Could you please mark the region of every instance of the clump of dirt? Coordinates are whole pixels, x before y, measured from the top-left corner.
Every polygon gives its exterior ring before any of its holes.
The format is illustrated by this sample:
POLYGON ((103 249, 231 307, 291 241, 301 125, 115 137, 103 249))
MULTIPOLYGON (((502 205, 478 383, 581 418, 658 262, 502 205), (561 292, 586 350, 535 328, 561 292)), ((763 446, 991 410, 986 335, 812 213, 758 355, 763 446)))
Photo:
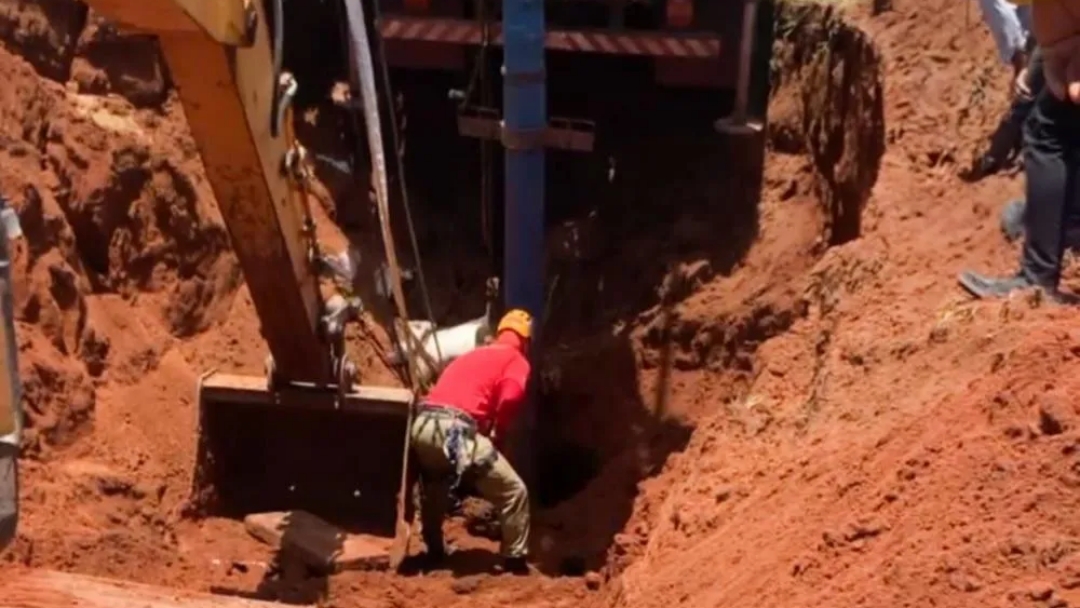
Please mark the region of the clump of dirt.
POLYGON ((159 337, 191 335, 224 318, 241 279, 203 179, 197 177, 199 160, 179 118, 163 118, 157 111, 137 111, 124 99, 81 95, 48 77, 66 79, 71 63, 81 58, 82 47, 65 42, 84 34, 86 8, 71 2, 42 2, 6 7, 0 21, 10 28, 2 38, 6 46, 20 52, 31 64, 5 53, 0 69, 8 83, 0 100, 0 124, 7 135, 0 150, 0 187, 19 213, 26 238, 13 253, 23 381, 28 419, 25 453, 42 457, 52 449, 67 447, 89 431, 94 420, 96 384, 135 378, 160 356, 163 344, 145 343, 118 330, 114 307, 136 304, 159 337), (47 78, 37 78, 32 67, 47 78))
POLYGON ((0 7, 0 35, 6 48, 26 59, 43 77, 62 82, 66 80, 71 71, 71 61, 75 54, 79 36, 86 22, 88 10, 84 4, 67 0, 34 0, 27 2, 9 2, 0 7))
POLYGON ((100 95, 115 93, 125 98, 137 107, 158 107, 166 101, 170 85, 167 69, 157 42, 151 37, 119 32, 115 26, 91 9, 88 14, 86 24, 79 36, 71 66, 71 79, 77 86, 80 93, 100 95))
MULTIPOLYGON (((1061 519, 1076 509, 1067 499, 1071 482, 1062 472, 1073 452, 1065 439, 1072 409, 1060 407, 1062 396, 1075 390, 1063 371, 1075 365, 1068 327, 1076 311, 1050 309, 1031 299, 984 303, 966 302, 952 278, 960 263, 1012 264, 1015 256, 997 233, 989 195, 1020 188, 1006 175, 972 186, 942 169, 957 167, 952 151, 977 143, 998 109, 987 95, 967 96, 999 73, 1002 90, 1009 85, 1005 70, 995 68, 990 41, 981 28, 964 27, 964 6, 927 0, 871 17, 869 5, 853 12, 860 25, 883 50, 888 146, 865 210, 861 237, 828 250, 798 284, 805 312, 785 331, 760 345, 745 392, 701 419, 685 453, 671 459, 655 482, 655 498, 639 500, 641 511, 655 525, 608 598, 611 605, 660 606, 676 598, 684 605, 740 605, 745 599, 789 605, 969 605, 973 603, 1073 603, 1073 525, 1061 519)), ((775 149, 794 150, 803 145, 797 131, 779 132, 775 149)))

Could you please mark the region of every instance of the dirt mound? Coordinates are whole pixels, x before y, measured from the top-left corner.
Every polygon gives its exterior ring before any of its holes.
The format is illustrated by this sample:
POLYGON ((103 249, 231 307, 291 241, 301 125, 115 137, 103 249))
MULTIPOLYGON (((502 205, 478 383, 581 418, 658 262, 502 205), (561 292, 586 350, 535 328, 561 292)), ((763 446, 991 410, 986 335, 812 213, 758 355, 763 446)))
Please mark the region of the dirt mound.
MULTIPOLYGON (((965 26, 964 6, 927 0, 876 17, 855 13, 885 60, 885 110, 888 147, 875 188, 863 214, 863 237, 829 250, 801 281, 806 314, 757 350, 752 380, 741 395, 700 421, 689 446, 653 482, 656 497, 638 501, 654 527, 607 600, 613 605, 740 605, 748 596, 765 603, 842 606, 877 605, 1068 604, 1073 601, 1074 528, 1066 519, 1076 506, 1066 468, 1072 451, 1062 419, 1072 419, 1072 406, 1061 406, 1074 389, 1066 371, 1076 365, 1069 326, 1076 312, 1049 309, 1032 300, 971 304, 955 289, 954 274, 964 263, 995 265, 1004 272, 1015 259, 1002 241, 991 215, 1020 184, 1002 176, 971 187, 957 180, 965 150, 975 150, 1003 105, 1004 95, 987 93, 990 86, 1007 87, 1007 75, 993 63, 991 45, 981 26, 965 26)), ((793 149, 801 143, 781 130, 776 149, 793 149)))
MULTIPOLYGON (((1020 189, 1009 175, 968 186, 954 176, 1003 106, 1006 80, 984 31, 948 0, 916 0, 874 17, 861 5, 845 13, 804 5, 779 8, 769 135, 748 145, 703 133, 696 114, 715 111, 715 100, 655 92, 639 99, 643 108, 678 103, 682 113, 639 132, 611 154, 619 168, 604 192, 558 212, 591 235, 589 247, 571 252, 553 239, 551 345, 541 367, 545 405, 537 433, 535 553, 541 573, 524 579, 490 576, 491 513, 471 499, 451 526, 454 571, 409 577, 357 572, 330 578, 286 571, 233 520, 181 518, 195 447, 194 379, 208 367, 259 373, 263 353, 259 330, 191 140, 153 41, 119 34, 74 1, 36 0, 0 8, 0 134, 0 188, 18 208, 28 238, 15 259, 22 373, 28 412, 25 519, 10 561, 197 589, 342 606, 373 605, 744 605, 747 597, 782 605, 955 605, 1075 601, 1074 474, 1078 426, 1070 371, 1080 348, 1067 328, 1077 314, 1024 299, 975 305, 964 301, 951 280, 962 263, 1006 266, 1014 260, 990 219, 1001 192, 1020 189)), ((486 253, 473 247, 472 192, 454 181, 454 196, 468 202, 432 210, 418 222, 441 319, 470 316, 486 271, 486 253)), ((423 147, 410 143, 409 177, 433 197, 458 164, 422 172, 429 158, 470 159, 422 121, 447 122, 415 100, 424 86, 445 92, 442 82, 402 84, 423 147)), ((333 161, 347 148, 334 112, 316 104, 296 125, 309 149, 333 161)), ((379 356, 386 336, 357 335, 350 341, 368 382, 394 382, 379 356)), ((351 200, 360 190, 322 162, 320 197, 351 200)), ((563 188, 594 178, 571 162, 553 158, 563 188)))
POLYGON ((30 418, 28 435, 32 452, 40 448, 39 440, 60 446, 70 441, 76 428, 92 420, 94 379, 113 379, 111 366, 120 378, 128 374, 126 355, 128 336, 116 333, 103 309, 118 300, 137 301, 151 323, 173 336, 190 335, 222 317, 241 280, 204 182, 196 184, 184 175, 197 174, 199 161, 178 117, 170 124, 155 112, 137 112, 122 100, 83 96, 49 80, 38 79, 28 65, 8 55, 0 67, 7 82, 0 119, 11 139, 4 144, 0 181, 18 211, 27 236, 24 249, 16 252, 13 273, 20 287, 16 295, 16 308, 26 346, 22 363, 30 418), (54 398, 65 404, 54 408, 54 398))

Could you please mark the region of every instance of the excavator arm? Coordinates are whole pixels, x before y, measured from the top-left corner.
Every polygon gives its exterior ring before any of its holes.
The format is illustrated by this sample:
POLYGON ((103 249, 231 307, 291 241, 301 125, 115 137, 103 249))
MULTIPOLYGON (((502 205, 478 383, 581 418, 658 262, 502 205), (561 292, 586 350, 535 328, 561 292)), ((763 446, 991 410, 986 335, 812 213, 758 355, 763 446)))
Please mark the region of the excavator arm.
MULTIPOLYGON (((305 152, 292 135, 290 101, 299 83, 282 68, 283 0, 86 0, 91 7, 120 26, 157 36, 247 284, 269 353, 266 378, 210 372, 198 384, 199 438, 190 507, 195 512, 217 511, 248 515, 253 510, 291 509, 347 502, 352 513, 368 512, 380 531, 393 524, 397 546, 408 546, 408 530, 405 524, 408 454, 407 434, 414 396, 410 389, 355 385, 356 371, 344 352, 342 311, 355 310, 321 298, 314 224, 308 210, 305 152), (327 456, 319 449, 325 448, 366 450, 363 454, 327 456), (397 490, 397 504, 366 497, 384 495, 384 490, 397 490), (322 479, 328 487, 316 488, 313 479, 322 479), (363 504, 351 505, 358 495, 366 496, 363 504), (298 485, 308 494, 293 493, 298 485)), ((385 245, 391 257, 392 242, 385 245)))
POLYGON ((329 345, 320 331, 321 300, 311 244, 312 235, 290 182, 287 160, 296 150, 284 127, 289 82, 282 82, 279 58, 274 57, 270 17, 256 0, 89 0, 89 5, 118 24, 157 35, 250 292, 276 372, 282 380, 327 383, 335 379, 329 345))

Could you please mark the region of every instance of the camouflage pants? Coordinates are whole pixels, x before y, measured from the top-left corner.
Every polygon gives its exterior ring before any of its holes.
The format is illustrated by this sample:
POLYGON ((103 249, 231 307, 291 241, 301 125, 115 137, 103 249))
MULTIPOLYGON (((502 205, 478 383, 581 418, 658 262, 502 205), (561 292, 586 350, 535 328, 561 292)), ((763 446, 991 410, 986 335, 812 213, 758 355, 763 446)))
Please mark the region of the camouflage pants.
POLYGON ((421 515, 423 538, 429 549, 443 546, 442 525, 450 506, 450 491, 455 479, 455 471, 447 450, 448 440, 454 432, 462 433, 463 473, 483 497, 493 504, 499 515, 501 530, 500 554, 506 558, 523 557, 527 554, 530 520, 527 489, 520 477, 487 437, 474 431, 474 427, 447 410, 420 410, 414 421, 411 431, 411 442, 421 473, 422 490, 421 515))

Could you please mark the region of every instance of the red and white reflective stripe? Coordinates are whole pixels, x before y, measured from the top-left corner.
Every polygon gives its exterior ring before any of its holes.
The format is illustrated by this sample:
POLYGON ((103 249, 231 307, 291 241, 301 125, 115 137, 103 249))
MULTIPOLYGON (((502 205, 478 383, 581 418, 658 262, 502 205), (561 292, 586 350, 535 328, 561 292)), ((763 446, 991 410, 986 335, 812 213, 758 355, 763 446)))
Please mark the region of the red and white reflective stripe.
MULTIPOLYGON (((612 32, 583 30, 547 31, 545 45, 547 49, 561 51, 660 57, 709 58, 718 57, 720 53, 720 37, 714 34, 700 33, 677 34, 646 32, 612 32)), ((481 43, 481 29, 476 23, 462 20, 397 17, 384 17, 379 24, 380 33, 384 39, 405 40, 475 45, 481 43)), ((490 27, 491 43, 498 45, 503 44, 500 25, 494 24, 490 27)))

